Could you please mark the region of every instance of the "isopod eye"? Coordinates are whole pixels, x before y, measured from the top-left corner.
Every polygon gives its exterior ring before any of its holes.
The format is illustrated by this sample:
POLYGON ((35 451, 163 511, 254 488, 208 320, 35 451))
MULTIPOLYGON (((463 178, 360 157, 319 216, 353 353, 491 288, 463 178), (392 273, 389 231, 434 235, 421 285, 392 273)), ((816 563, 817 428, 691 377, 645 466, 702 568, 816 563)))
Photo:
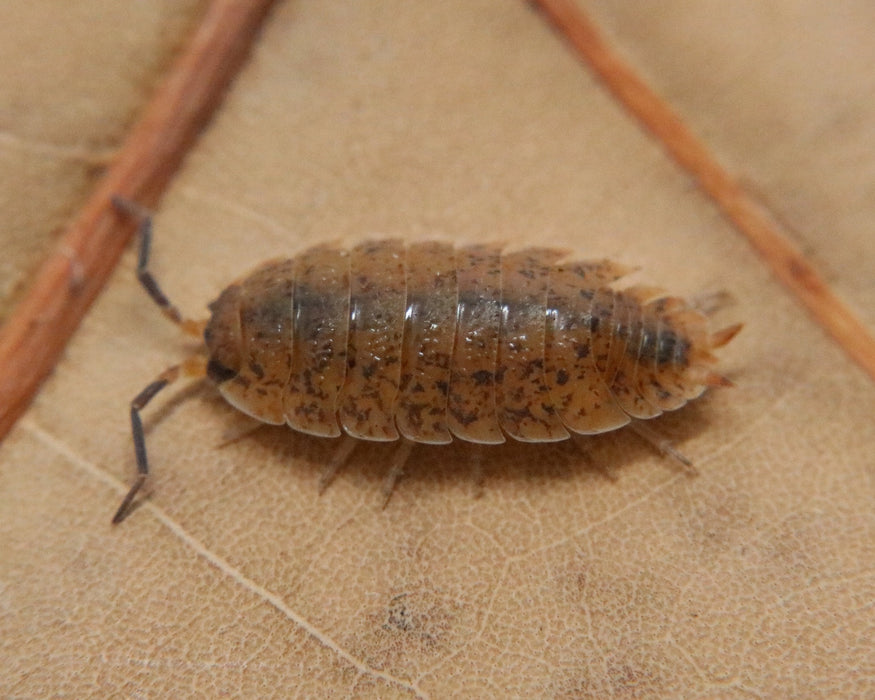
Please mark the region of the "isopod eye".
POLYGON ((240 329, 238 308, 240 292, 240 285, 232 285, 223 291, 219 298, 210 305, 211 316, 204 332, 204 339, 210 358, 207 367, 207 374, 214 381, 219 384, 235 377, 241 367, 240 346, 240 329))
POLYGON ((207 376, 212 380, 218 384, 220 384, 236 376, 237 372, 234 370, 227 367, 220 362, 214 359, 210 359, 207 365, 207 376))
POLYGON ((659 365, 664 365, 673 361, 678 340, 676 333, 669 328, 664 328, 658 333, 656 341, 656 360, 659 365))

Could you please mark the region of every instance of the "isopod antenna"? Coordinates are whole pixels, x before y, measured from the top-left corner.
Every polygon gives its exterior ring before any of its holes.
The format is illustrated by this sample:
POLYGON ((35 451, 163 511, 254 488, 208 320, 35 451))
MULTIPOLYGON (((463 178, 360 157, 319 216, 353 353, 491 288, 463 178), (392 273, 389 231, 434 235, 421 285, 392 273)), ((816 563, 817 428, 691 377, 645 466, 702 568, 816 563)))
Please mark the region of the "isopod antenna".
POLYGON ((180 327, 184 333, 197 337, 202 335, 205 325, 205 321, 196 321, 183 317, 176 306, 172 304, 161 289, 148 268, 148 263, 150 255, 152 234, 152 214, 148 209, 137 203, 117 195, 112 197, 112 204, 120 212, 137 220, 139 225, 138 232, 139 244, 138 261, 136 271, 137 278, 149 296, 156 304, 167 318, 180 327))
MULTIPOLYGON (((203 377, 206 373, 206 359, 199 354, 189 358, 184 362, 166 369, 133 399, 130 406, 130 416, 137 468, 137 477, 112 518, 112 524, 118 524, 125 518, 137 494, 144 484, 149 472, 143 425, 140 412, 162 389, 183 375, 193 377, 203 377)), ((139 204, 115 195, 112 199, 113 206, 123 214, 134 217, 139 223, 138 234, 140 240, 136 273, 139 281, 150 297, 159 307, 163 314, 189 335, 201 336, 206 322, 184 318, 162 291, 148 268, 152 231, 152 217, 150 212, 139 204)))

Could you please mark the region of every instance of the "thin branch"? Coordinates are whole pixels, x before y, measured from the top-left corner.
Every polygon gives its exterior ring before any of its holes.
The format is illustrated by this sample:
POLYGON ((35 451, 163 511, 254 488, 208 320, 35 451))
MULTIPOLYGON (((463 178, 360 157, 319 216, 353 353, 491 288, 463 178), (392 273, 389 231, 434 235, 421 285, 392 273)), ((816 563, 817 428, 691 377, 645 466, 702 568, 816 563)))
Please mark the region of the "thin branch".
POLYGON ((122 233, 122 221, 111 209, 110 196, 118 194, 145 204, 154 204, 196 137, 218 105, 224 91, 242 61, 273 0, 213 0, 188 45, 130 133, 107 172, 36 275, 33 285, 0 332, 0 440, 8 432, 55 364, 63 348, 108 277, 122 253, 134 225, 128 224, 127 234, 122 233))
POLYGON ((592 21, 578 8, 573 0, 534 0, 609 89, 642 124, 660 140, 673 158, 697 179, 700 186, 717 204, 738 229, 744 234, 777 276, 806 307, 815 318, 838 342, 848 355, 875 379, 875 339, 867 328, 832 290, 815 268, 792 242, 779 222, 721 166, 704 144, 698 140, 676 113, 634 71, 603 38, 592 21))

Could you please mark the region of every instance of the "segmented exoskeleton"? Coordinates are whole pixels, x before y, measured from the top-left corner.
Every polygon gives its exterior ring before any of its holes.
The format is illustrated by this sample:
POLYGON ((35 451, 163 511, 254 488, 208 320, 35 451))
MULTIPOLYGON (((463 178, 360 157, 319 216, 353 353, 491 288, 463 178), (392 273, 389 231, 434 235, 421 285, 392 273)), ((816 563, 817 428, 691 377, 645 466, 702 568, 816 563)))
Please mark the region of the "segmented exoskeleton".
MULTIPOLYGON (((170 318, 203 335, 207 357, 190 372, 206 372, 230 404, 260 421, 323 437, 346 435, 363 440, 445 444, 456 438, 474 443, 501 444, 509 436, 524 443, 565 440, 571 433, 596 434, 678 408, 711 386, 729 383, 711 368, 716 360, 710 351, 727 343, 741 327, 735 325, 709 335, 706 315, 683 300, 647 287, 615 289, 610 285, 630 270, 610 261, 563 262, 564 252, 543 248, 503 253, 500 245, 459 246, 433 241, 405 244, 398 240, 367 241, 347 251, 323 244, 289 259, 269 261, 226 288, 210 306, 211 318, 204 324, 182 321, 147 272, 149 220, 145 218, 138 276, 170 318)), ((180 372, 174 367, 145 389, 132 404, 132 421, 140 477, 115 516, 120 520, 148 471, 139 410, 180 372)), ((128 202, 115 202, 121 209, 143 214, 128 202)))

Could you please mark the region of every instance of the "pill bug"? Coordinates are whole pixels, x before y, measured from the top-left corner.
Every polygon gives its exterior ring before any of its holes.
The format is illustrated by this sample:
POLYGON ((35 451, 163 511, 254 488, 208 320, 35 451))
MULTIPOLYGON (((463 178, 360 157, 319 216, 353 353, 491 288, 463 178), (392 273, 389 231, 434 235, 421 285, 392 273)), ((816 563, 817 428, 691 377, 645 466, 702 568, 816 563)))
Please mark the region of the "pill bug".
POLYGON ((710 387, 730 384, 715 371, 712 350, 727 344, 742 326, 734 325, 709 334, 707 314, 684 300, 650 287, 612 288, 631 269, 607 260, 563 262, 566 253, 545 247, 505 253, 500 245, 459 246, 433 241, 406 244, 394 239, 363 242, 347 251, 321 244, 290 259, 271 260, 226 288, 209 306, 211 317, 202 323, 184 319, 162 292, 147 269, 152 226, 148 212, 130 201, 114 198, 116 208, 141 220, 137 278, 166 315, 190 334, 204 336, 200 353, 159 375, 130 404, 138 476, 112 520, 120 523, 149 472, 140 412, 158 392, 182 374, 210 377, 229 404, 259 421, 322 437, 345 437, 322 482, 326 482, 358 440, 401 441, 402 446, 383 487, 388 498, 413 443, 446 444, 455 438, 472 443, 499 444, 509 437, 522 442, 554 442, 579 434, 603 433, 680 407, 710 387))

